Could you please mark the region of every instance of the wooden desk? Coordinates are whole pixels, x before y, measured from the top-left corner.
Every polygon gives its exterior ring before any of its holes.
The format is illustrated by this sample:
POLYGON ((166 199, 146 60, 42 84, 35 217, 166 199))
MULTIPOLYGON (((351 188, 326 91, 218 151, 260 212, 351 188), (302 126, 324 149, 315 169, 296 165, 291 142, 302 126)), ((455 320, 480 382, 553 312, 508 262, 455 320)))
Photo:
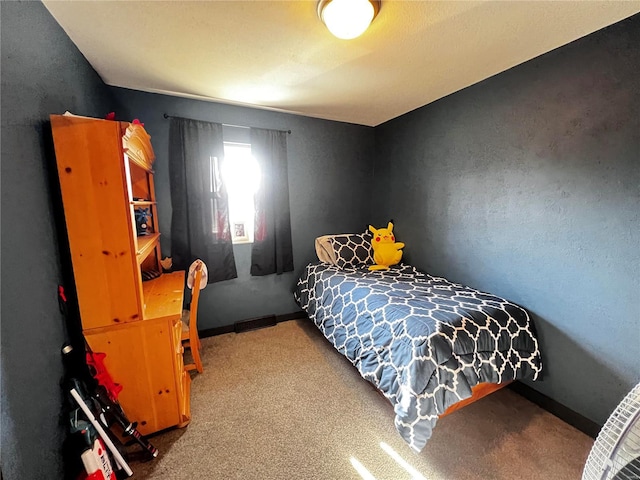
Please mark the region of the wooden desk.
POLYGON ((177 272, 166 273, 155 279, 148 281, 142 282, 142 287, 144 300, 143 312, 144 320, 165 318, 170 319, 181 318, 183 305, 183 300, 185 284, 185 271, 175 271, 177 272))
POLYGON ((119 401, 130 420, 139 422, 139 431, 145 435, 174 426, 185 426, 190 421, 189 395, 190 377, 184 370, 181 340, 181 318, 185 276, 184 270, 163 275, 153 280, 143 282, 143 288, 145 304, 143 320, 106 328, 101 328, 85 331, 85 337, 93 351, 106 353, 105 365, 115 382, 123 386, 119 401))

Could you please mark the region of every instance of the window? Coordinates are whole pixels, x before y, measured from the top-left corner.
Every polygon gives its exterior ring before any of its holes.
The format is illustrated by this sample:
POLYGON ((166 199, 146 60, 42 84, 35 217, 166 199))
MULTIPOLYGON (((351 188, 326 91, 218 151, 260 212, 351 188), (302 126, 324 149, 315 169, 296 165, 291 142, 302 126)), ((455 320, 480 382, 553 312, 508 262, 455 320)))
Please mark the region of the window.
POLYGON ((254 197, 260 182, 260 171, 258 163, 251 154, 251 145, 244 143, 224 142, 225 159, 222 164, 221 173, 228 192, 230 226, 233 243, 252 243, 254 234, 254 218, 255 214, 254 203, 254 197))

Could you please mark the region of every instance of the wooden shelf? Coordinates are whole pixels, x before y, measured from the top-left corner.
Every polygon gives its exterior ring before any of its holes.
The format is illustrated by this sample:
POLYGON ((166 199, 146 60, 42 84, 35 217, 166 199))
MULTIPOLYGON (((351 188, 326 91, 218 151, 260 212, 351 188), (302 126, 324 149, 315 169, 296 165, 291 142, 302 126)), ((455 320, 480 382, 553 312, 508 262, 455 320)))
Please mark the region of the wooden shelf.
POLYGON ((157 204, 157 202, 151 201, 131 201, 130 204, 136 207, 139 207, 152 206, 157 204))
POLYGON ((142 262, 155 247, 159 241, 160 234, 158 233, 144 236, 137 236, 137 248, 136 257, 139 264, 142 262))

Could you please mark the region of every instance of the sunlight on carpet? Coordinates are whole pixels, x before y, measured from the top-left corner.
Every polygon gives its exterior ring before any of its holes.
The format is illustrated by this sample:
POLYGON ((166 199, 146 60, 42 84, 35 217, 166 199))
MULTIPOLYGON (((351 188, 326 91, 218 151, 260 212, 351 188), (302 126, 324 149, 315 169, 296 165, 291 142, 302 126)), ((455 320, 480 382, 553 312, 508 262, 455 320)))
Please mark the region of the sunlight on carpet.
MULTIPOLYGON (((394 449, 384 442, 380 442, 380 448, 411 476, 411 480, 427 480, 418 470, 413 467, 398 454, 394 449)), ((362 463, 352 456, 350 460, 353 466, 361 477, 365 480, 377 480, 362 463)))

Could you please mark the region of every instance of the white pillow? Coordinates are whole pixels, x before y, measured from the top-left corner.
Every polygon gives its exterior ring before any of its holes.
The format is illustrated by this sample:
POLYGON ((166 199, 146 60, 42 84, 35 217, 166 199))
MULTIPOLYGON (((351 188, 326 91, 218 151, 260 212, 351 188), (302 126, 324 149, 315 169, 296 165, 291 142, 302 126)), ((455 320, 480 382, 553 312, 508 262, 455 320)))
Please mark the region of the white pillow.
POLYGON ((371 245, 371 235, 369 231, 359 234, 348 234, 326 235, 315 238, 315 246, 318 259, 322 262, 337 266, 341 268, 348 267, 357 268, 363 265, 369 265, 373 264, 373 255, 371 245))
POLYGON ((318 259, 324 263, 328 263, 335 266, 337 261, 333 247, 331 243, 331 239, 337 235, 325 235, 315 238, 315 247, 318 259))

